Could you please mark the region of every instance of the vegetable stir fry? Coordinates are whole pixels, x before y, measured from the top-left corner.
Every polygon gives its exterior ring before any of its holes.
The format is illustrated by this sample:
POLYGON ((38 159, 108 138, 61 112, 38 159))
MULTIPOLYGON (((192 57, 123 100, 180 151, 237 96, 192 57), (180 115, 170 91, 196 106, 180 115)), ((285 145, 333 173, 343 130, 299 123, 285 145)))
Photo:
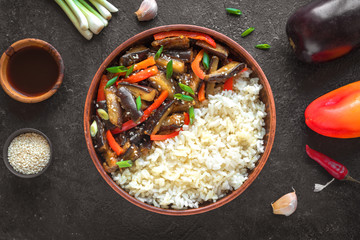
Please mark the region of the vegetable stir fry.
POLYGON ((147 45, 138 45, 131 48, 108 67, 104 73, 100 82, 96 101, 94 102, 95 114, 92 118, 91 129, 91 134, 96 151, 101 154, 104 160, 103 166, 106 171, 110 173, 126 167, 131 167, 133 162, 141 156, 147 154, 152 146, 152 141, 161 141, 177 136, 184 125, 192 125, 196 118, 194 109, 207 104, 206 98, 218 91, 225 90, 232 90, 233 79, 239 72, 247 70, 245 64, 228 58, 230 54, 228 49, 215 41, 208 35, 201 33, 181 31, 172 31, 155 34, 153 41, 147 45))

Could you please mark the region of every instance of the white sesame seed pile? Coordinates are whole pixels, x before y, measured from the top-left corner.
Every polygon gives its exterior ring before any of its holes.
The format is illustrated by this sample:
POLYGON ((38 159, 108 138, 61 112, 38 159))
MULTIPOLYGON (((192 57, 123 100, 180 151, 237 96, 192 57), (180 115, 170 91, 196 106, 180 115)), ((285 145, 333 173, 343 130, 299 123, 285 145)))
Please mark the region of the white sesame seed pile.
POLYGON ((8 149, 8 160, 11 166, 18 172, 25 174, 35 174, 39 172, 48 164, 50 157, 50 147, 46 139, 42 136, 36 133, 26 133, 18 136, 14 138, 10 145, 8 149))

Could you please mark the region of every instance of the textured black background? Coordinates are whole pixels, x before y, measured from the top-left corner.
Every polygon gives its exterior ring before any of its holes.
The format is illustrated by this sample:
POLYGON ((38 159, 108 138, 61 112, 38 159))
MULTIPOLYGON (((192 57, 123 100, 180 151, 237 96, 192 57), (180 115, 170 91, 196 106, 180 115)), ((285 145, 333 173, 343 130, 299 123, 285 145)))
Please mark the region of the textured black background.
POLYGON ((354 177, 360 179, 360 160, 359 139, 346 140, 326 138, 313 132, 306 127, 303 114, 307 105, 317 97, 333 89, 360 79, 360 52, 356 51, 340 59, 321 65, 309 65, 298 62, 290 50, 284 30, 287 18, 297 8, 311 0, 249 0, 229 1, 159 0, 158 18, 150 22, 140 24, 133 14, 142 0, 111 0, 121 10, 114 15, 108 27, 91 41, 84 40, 54 1, 44 0, 29 1, 17 0, 0 0, 0 52, 4 52, 10 44, 21 39, 31 37, 43 39, 56 47, 63 57, 66 71, 63 84, 55 95, 42 103, 28 105, 14 101, 0 89, 0 146, 12 132, 22 127, 33 127, 45 132, 52 141, 54 148, 54 161, 45 174, 35 179, 21 179, 9 173, 4 164, 0 164, 0 239, 104 239, 108 238, 123 239, 360 239, 360 186, 353 183, 336 181, 321 193, 313 193, 314 183, 325 183, 332 178, 316 163, 306 156, 305 143, 347 165, 354 177), (275 98, 277 114, 277 126, 275 142, 271 155, 259 177, 241 196, 223 207, 201 215, 184 217, 163 216, 145 211, 131 204, 115 193, 99 175, 92 162, 86 148, 83 132, 83 108, 88 88, 97 69, 108 54, 122 42, 135 34, 152 27, 177 23, 192 24, 207 27, 221 32, 235 40, 254 56, 269 79, 275 98), (291 190, 291 186, 296 189, 299 202, 297 211, 290 217, 272 215, 270 203, 291 190), (241 17, 226 15, 225 7, 235 7, 244 11, 241 17), (268 43, 273 47, 268 52, 253 48, 257 43, 268 43), (239 34, 249 27, 256 27, 255 32, 243 40, 239 34))

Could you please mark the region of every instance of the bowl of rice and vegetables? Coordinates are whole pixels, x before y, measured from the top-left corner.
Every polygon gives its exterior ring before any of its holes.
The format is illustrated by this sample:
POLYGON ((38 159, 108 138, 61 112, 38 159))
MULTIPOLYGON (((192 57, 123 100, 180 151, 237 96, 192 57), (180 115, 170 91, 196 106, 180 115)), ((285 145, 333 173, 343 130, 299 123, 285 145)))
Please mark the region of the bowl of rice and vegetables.
POLYGON ((90 155, 97 169, 109 185, 118 193, 133 204, 153 212, 170 215, 188 215, 202 213, 221 206, 237 197, 254 181, 263 167, 270 153, 274 139, 276 122, 274 101, 270 86, 262 70, 253 58, 239 45, 229 38, 215 31, 206 28, 188 25, 169 25, 155 28, 145 31, 129 39, 114 50, 103 63, 97 72, 90 86, 85 105, 84 118, 84 127, 86 140, 90 155))

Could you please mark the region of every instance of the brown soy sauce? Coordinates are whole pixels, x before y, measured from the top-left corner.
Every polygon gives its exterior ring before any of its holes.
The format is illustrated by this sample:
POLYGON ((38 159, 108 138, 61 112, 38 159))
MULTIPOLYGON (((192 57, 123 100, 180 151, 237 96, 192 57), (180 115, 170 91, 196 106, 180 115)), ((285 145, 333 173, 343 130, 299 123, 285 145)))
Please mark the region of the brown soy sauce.
POLYGON ((15 90, 22 94, 26 96, 38 96, 43 94, 49 91, 54 86, 59 75, 59 68, 56 61, 49 52, 42 48, 38 47, 30 46, 22 49, 18 51, 10 58, 7 71, 8 78, 10 83, 15 90))

